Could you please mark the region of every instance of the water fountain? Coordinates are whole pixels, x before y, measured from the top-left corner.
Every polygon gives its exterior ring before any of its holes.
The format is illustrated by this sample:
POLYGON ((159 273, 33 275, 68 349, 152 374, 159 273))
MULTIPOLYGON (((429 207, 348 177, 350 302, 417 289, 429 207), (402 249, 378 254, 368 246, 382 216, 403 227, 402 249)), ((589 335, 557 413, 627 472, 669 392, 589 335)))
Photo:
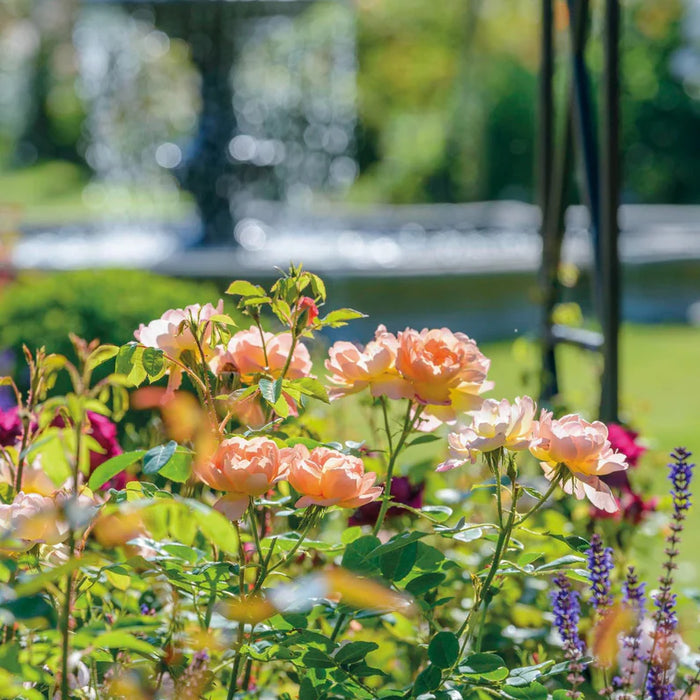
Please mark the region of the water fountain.
MULTIPOLYGON (((311 191, 346 187, 354 179, 356 168, 350 156, 355 120, 354 92, 355 70, 353 16, 348 4, 336 0, 90 0, 86 1, 92 54, 129 49, 106 39, 113 27, 103 21, 116 2, 138 19, 153 22, 163 42, 176 37, 185 40, 198 73, 201 106, 195 134, 186 148, 169 142, 157 144, 154 155, 161 165, 174 171, 181 185, 194 195, 202 223, 202 240, 206 245, 235 243, 234 229, 250 200, 299 201, 311 191), (313 21, 293 20, 296 15, 314 13, 313 21)), ((100 67, 92 77, 91 113, 106 113, 118 98, 112 86, 120 81, 118 56, 97 60, 100 67)), ((108 115, 106 128, 92 120, 92 139, 99 142, 110 139, 108 115)), ((95 72, 95 62, 84 72, 95 72)))

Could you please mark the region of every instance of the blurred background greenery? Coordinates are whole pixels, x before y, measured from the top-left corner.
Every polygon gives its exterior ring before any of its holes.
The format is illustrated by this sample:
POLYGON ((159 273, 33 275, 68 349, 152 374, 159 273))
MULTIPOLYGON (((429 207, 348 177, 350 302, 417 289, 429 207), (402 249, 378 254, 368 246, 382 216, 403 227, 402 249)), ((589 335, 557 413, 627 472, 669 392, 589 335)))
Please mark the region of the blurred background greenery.
MULTIPOLYGON (((357 93, 356 155, 360 175, 343 196, 357 202, 453 202, 500 199, 533 200, 534 144, 538 60, 538 9, 531 0, 442 0, 438 10, 431 0, 357 0, 352 7, 356 31, 357 93)), ((124 153, 147 150, 149 198, 135 188, 134 174, 109 182, 106 199, 117 209, 151 213, 158 201, 157 214, 172 218, 186 210, 186 198, 173 185, 168 170, 155 164, 149 140, 186 143, 193 133, 200 104, 198 80, 187 43, 178 39, 164 40, 147 11, 136 12, 126 24, 117 4, 58 0, 5 0, 0 7, 0 203, 23 207, 22 221, 35 222, 86 218, 94 204, 86 188, 92 176, 90 145, 97 129, 87 64, 92 58, 90 12, 109 4, 112 33, 135 47, 129 89, 115 96, 117 143, 124 153)), ((627 0, 623 1, 622 99, 624 166, 623 202, 693 203, 700 200, 700 178, 697 173, 700 81, 697 8, 690 0, 627 0)), ((313 5, 294 20, 309 36, 335 8, 324 2, 313 5)), ((600 2, 594 2, 589 63, 596 81, 601 60, 599 41, 600 2)), ((567 43, 567 15, 564 1, 555 3, 559 45, 567 43)))

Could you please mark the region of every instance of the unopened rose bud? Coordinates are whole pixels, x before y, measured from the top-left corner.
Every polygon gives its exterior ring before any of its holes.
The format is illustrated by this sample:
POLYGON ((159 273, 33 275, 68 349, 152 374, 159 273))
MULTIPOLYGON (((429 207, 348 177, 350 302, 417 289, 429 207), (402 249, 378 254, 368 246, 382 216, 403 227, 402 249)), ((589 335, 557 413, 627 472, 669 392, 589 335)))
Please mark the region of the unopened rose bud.
POLYGON ((304 296, 298 300, 297 307, 300 313, 299 320, 299 325, 302 327, 312 325, 319 315, 319 309, 312 298, 304 296))

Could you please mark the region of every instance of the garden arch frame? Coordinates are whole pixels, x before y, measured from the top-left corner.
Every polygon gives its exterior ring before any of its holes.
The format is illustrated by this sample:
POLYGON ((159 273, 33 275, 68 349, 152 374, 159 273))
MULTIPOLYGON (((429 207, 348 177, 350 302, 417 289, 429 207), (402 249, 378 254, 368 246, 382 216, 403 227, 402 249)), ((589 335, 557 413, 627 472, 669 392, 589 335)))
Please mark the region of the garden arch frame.
POLYGON ((604 61, 600 87, 599 146, 591 97, 591 82, 584 56, 587 41, 590 10, 590 0, 566 0, 570 19, 571 80, 557 139, 557 119, 553 89, 554 67, 554 0, 541 0, 541 62, 539 92, 538 199, 541 209, 542 257, 540 275, 542 299, 542 356, 541 399, 545 404, 559 392, 555 349, 561 342, 602 353, 603 363, 599 415, 605 422, 618 420, 619 398, 620 265, 618 247, 619 228, 618 221, 620 178, 619 126, 619 66, 620 0, 604 0, 603 39, 604 61), (601 333, 559 326, 553 322, 553 312, 561 292, 558 276, 564 227, 564 209, 568 177, 575 155, 580 163, 583 174, 581 191, 589 212, 593 254, 594 307, 601 326, 601 333))

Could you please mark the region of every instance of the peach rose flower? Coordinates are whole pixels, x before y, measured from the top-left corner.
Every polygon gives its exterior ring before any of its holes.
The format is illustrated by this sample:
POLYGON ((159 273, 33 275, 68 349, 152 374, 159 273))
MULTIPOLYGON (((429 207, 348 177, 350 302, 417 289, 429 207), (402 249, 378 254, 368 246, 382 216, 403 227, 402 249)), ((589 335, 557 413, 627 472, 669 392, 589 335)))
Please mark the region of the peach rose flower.
POLYGON ((600 479, 601 476, 628 468, 626 458, 622 453, 614 452, 608 439, 608 430, 605 424, 599 421, 591 423, 575 414, 566 415, 557 420, 553 420, 551 412, 543 410, 539 421, 534 423, 534 438, 530 446, 531 453, 540 460, 546 478, 550 480, 556 477, 558 465, 564 465, 570 473, 564 480, 562 485, 565 491, 579 499, 586 497, 598 508, 607 512, 616 512, 619 507, 609 486, 600 479))
POLYGON ((528 450, 533 435, 534 419, 536 407, 534 400, 528 396, 516 398, 512 404, 506 399, 499 401, 492 399, 486 399, 478 410, 469 413, 472 422, 468 427, 449 433, 450 458, 438 467, 436 471, 445 471, 461 465, 468 461, 474 464, 478 453, 484 453, 503 448, 513 451, 528 450))
MULTIPOLYGON (((185 350, 196 350, 196 343, 192 332, 187 328, 177 333, 181 323, 191 318, 198 324, 206 323, 212 316, 223 313, 223 302, 221 298, 215 308, 210 302, 203 306, 199 304, 190 305, 182 309, 167 310, 159 319, 151 321, 148 325, 140 324, 139 328, 134 334, 136 340, 144 346, 161 349, 165 354, 172 358, 177 359, 185 350)), ((207 325, 205 337, 211 336, 211 325, 207 325)))
POLYGON ((371 472, 365 473, 364 464, 361 459, 324 447, 317 447, 310 451, 303 445, 293 447, 295 454, 290 466, 288 481, 302 496, 295 505, 299 508, 311 505, 328 506, 335 505, 346 508, 356 508, 377 499, 382 494, 382 487, 375 486, 376 474, 371 472))
POLYGON ((210 460, 195 467, 195 476, 215 490, 227 492, 214 506, 232 520, 237 520, 244 514, 250 497, 263 494, 270 490, 275 483, 286 478, 293 452, 292 448, 279 448, 273 440, 264 437, 246 438, 235 436, 221 443, 210 460))
MULTIPOLYGON (((178 360, 185 351, 197 351, 195 338, 189 328, 183 328, 180 332, 180 325, 191 318, 199 325, 209 321, 213 315, 223 313, 223 302, 221 298, 215 308, 210 302, 203 306, 199 304, 190 305, 182 309, 167 310, 160 318, 152 321, 148 325, 140 324, 139 329, 134 332, 134 336, 141 345, 162 350, 169 359, 178 360)), ((180 385, 182 380, 182 369, 176 366, 172 366, 167 370, 170 376, 168 384, 168 391, 171 395, 180 385)), ((203 348, 207 355, 211 354, 209 343, 212 329, 211 324, 207 324, 204 331, 203 348)))
POLYGON ((63 519, 54 499, 37 493, 29 493, 19 492, 11 504, 0 504, 0 540, 8 540, 10 544, 5 551, 27 551, 36 543, 54 545, 64 541, 68 537, 69 531, 68 523, 63 519))
POLYGON ((418 331, 409 328, 398 334, 398 349, 395 367, 412 386, 414 399, 427 406, 426 413, 444 421, 453 421, 458 413, 477 409, 482 401, 480 394, 492 388, 494 383, 485 379, 491 362, 479 350, 475 341, 462 333, 453 333, 447 328, 418 331))
MULTIPOLYGON (((210 363, 211 370, 216 374, 226 371, 235 371, 244 376, 249 376, 261 373, 267 373, 275 377, 281 376, 292 345, 292 336, 290 332, 275 334, 268 332, 261 333, 256 327, 235 333, 226 346, 218 346, 210 363), (263 350, 263 337, 265 346, 263 350)), ((310 376, 312 368, 309 352, 302 343, 297 343, 285 377, 295 379, 310 376)))
POLYGON ((329 379, 334 385, 329 392, 330 399, 336 399, 346 395, 359 392, 368 387, 373 396, 386 395, 392 399, 407 398, 412 395, 411 386, 401 377, 396 368, 396 362, 398 343, 396 336, 386 330, 385 326, 381 325, 376 330, 374 340, 369 342, 363 349, 352 343, 344 341, 338 341, 331 347, 325 365, 330 374, 329 379))

